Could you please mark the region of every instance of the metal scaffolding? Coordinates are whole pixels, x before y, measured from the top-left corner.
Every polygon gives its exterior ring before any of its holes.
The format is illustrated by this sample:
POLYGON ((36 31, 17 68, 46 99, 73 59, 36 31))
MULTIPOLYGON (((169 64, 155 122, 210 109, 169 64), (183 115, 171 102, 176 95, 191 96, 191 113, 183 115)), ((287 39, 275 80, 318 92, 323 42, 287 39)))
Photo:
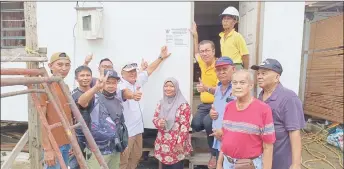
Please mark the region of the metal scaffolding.
MULTIPOLYGON (((31 97, 33 105, 37 111, 41 123, 47 132, 50 142, 62 169, 68 169, 59 150, 58 144, 57 143, 51 132, 52 129, 58 127, 63 127, 67 136, 71 143, 73 151, 81 168, 83 169, 87 169, 87 165, 77 141, 74 130, 77 127, 81 127, 87 141, 89 147, 103 169, 109 169, 95 142, 82 116, 71 95, 67 86, 61 77, 49 77, 44 67, 36 69, 20 68, 7 68, 1 69, 1 75, 23 75, 23 77, 17 77, 1 78, 1 87, 7 86, 20 85, 28 86, 26 90, 5 93, 1 93, 1 98, 25 94, 29 94, 31 97), (40 94, 46 94, 49 100, 49 103, 52 104, 59 117, 60 122, 53 124, 48 124, 44 111, 40 103, 40 94), (57 96, 55 87, 52 84, 58 85, 62 90, 64 95, 67 99, 73 115, 77 121, 77 125, 70 124, 68 120, 57 96)), ((28 141, 29 139, 29 130, 25 132, 25 133, 12 151, 7 161, 5 161, 1 167, 1 169, 8 169, 13 163, 15 159, 28 141)), ((9 59, 6 57, 1 57, 1 62, 38 62, 47 61, 46 54, 46 50, 40 49, 41 53, 37 53, 36 56, 24 56, 13 59, 9 59)), ((35 132, 41 132, 40 130, 35 132)))

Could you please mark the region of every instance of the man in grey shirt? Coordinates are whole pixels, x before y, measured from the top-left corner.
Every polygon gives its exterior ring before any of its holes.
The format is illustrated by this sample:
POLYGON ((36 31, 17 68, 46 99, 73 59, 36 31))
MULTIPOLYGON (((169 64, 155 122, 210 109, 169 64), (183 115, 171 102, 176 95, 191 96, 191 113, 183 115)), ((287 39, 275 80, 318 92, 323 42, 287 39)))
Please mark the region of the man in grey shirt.
POLYGON ((302 147, 300 130, 305 127, 305 122, 303 109, 301 100, 298 97, 295 92, 284 87, 280 82, 280 77, 283 71, 281 64, 276 59, 267 59, 259 65, 254 65, 250 68, 257 71, 257 78, 258 84, 263 90, 259 95, 259 99, 265 102, 271 107, 273 113, 273 117, 276 136, 276 141, 274 144, 273 164, 272 169, 301 169, 301 157, 302 147))

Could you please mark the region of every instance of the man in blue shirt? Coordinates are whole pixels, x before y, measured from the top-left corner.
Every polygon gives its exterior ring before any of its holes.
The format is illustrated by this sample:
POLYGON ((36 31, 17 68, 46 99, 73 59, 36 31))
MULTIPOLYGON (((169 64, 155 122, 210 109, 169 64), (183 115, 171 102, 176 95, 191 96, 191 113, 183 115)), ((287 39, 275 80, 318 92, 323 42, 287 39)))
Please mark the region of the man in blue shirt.
POLYGON ((232 60, 228 57, 223 56, 216 61, 215 65, 215 69, 217 77, 220 81, 216 89, 214 94, 215 98, 212 108, 210 111, 210 116, 213 120, 212 126, 213 130, 212 136, 214 136, 213 148, 218 151, 216 156, 217 158, 221 147, 221 141, 222 133, 221 129, 222 127, 222 122, 225 110, 227 103, 235 99, 235 98, 232 94, 232 88, 231 84, 232 74, 234 73, 235 69, 235 65, 232 60))

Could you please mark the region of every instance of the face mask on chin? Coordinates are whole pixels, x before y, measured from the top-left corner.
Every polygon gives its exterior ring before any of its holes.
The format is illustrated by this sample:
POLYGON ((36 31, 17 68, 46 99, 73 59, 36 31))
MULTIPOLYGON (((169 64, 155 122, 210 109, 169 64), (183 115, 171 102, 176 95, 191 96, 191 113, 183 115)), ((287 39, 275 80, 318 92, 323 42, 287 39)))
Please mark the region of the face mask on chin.
POLYGON ((115 96, 116 92, 112 93, 106 92, 108 91, 104 90, 102 92, 104 96, 108 99, 113 99, 115 96))

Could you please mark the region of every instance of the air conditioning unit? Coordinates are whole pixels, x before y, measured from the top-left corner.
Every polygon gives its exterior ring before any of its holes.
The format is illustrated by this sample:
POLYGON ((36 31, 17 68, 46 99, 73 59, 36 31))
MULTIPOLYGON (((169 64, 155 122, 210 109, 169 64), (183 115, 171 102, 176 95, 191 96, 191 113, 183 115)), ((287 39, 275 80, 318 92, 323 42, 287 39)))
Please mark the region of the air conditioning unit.
POLYGON ((78 35, 82 36, 86 39, 93 40, 98 39, 102 39, 103 37, 103 7, 76 7, 77 13, 77 19, 78 35))

